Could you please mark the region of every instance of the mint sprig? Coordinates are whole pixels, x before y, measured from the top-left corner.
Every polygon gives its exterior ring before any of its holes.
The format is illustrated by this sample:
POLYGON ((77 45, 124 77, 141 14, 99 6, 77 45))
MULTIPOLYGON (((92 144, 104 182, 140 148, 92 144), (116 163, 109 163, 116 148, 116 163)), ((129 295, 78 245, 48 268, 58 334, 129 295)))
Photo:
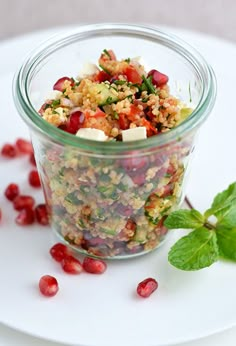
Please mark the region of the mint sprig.
POLYGON ((194 209, 189 210, 183 209, 172 212, 165 220, 164 225, 169 229, 193 229, 190 233, 177 241, 171 248, 168 255, 168 259, 171 264, 177 268, 188 271, 201 269, 210 266, 221 257, 236 262, 236 181, 224 191, 216 195, 210 208, 203 214, 194 209), (212 223, 209 218, 213 215, 217 222, 212 223))

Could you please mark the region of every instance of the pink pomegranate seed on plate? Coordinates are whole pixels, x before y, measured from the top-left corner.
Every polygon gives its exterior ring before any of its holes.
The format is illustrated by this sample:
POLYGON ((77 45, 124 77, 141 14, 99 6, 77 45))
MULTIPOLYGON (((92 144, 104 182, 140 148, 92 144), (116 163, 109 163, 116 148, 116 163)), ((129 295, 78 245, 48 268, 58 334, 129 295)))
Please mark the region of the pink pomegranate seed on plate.
POLYGON ((94 274, 101 274, 106 271, 107 265, 104 261, 101 260, 88 257, 85 257, 83 263, 83 267, 86 272, 94 274))
POLYGON ((32 165, 36 166, 36 163, 34 153, 32 153, 31 155, 30 153, 29 161, 32 165))
POLYGON ((158 284, 156 280, 152 278, 147 278, 138 284, 137 289, 137 294, 142 297, 145 298, 149 297, 158 287, 158 284))
POLYGON ((41 184, 38 171, 36 170, 32 170, 29 174, 28 179, 29 183, 32 187, 36 187, 37 188, 41 186, 41 184))
POLYGON ((30 208, 32 209, 34 205, 35 201, 33 197, 26 195, 18 195, 13 201, 13 206, 15 210, 21 210, 25 208, 30 208))
POLYGON ((12 183, 10 184, 9 184, 5 190, 4 195, 5 193, 6 198, 11 201, 12 201, 18 196, 20 192, 19 187, 17 184, 13 183, 12 183))
POLYGON ((44 296, 51 297, 56 295, 59 289, 59 286, 57 281, 55 277, 49 275, 45 275, 41 277, 39 281, 39 289, 40 291, 44 296))
POLYGON ((60 262, 65 258, 71 255, 71 252, 67 246, 61 243, 57 243, 51 247, 50 251, 49 251, 52 257, 58 262, 60 262))
POLYGON ((13 144, 5 143, 7 144, 4 144, 1 150, 2 157, 3 156, 10 158, 16 157, 17 153, 15 146, 11 145, 13 144))
POLYGON ((82 272, 83 268, 81 262, 72 256, 68 256, 64 258, 63 258, 61 262, 61 265, 63 269, 66 273, 73 274, 80 274, 82 272))
POLYGON ((25 208, 21 210, 20 211, 15 220, 16 223, 21 226, 24 226, 33 224, 35 217, 33 209, 29 208, 25 208))
POLYGON ((23 154, 32 154, 33 152, 33 148, 31 142, 22 138, 18 138, 16 141, 16 147, 19 152, 23 154))
POLYGON ((40 204, 35 207, 35 214, 37 222, 42 225, 48 225, 49 223, 48 215, 46 205, 44 204, 40 204))
POLYGON ((152 82, 156 87, 160 87, 164 85, 168 82, 169 79, 168 76, 158 71, 153 69, 154 70, 152 70, 148 73, 148 77, 151 76, 152 76, 152 82))

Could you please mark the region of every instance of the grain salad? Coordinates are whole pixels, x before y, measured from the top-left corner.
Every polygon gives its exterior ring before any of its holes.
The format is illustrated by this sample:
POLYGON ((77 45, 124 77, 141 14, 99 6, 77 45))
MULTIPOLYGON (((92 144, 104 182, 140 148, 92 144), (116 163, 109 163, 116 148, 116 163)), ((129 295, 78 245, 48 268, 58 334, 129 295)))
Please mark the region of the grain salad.
MULTIPOLYGON (((190 154, 191 138, 186 138, 149 152, 147 156, 134 151, 119 159, 110 157, 97 157, 80 153, 72 148, 51 148, 45 145, 43 158, 40 162, 46 197, 53 227, 63 240, 82 252, 103 258, 133 256, 150 251, 157 247, 164 238, 167 231, 163 224, 168 213, 177 207, 182 199, 182 181, 186 169, 185 160, 190 154)), ((69 77, 62 77, 53 85, 53 90, 40 109, 39 114, 43 119, 61 130, 85 139, 103 141, 105 146, 108 141, 124 142, 144 140, 148 137, 157 136, 177 126, 191 114, 192 109, 186 106, 183 101, 171 95, 168 84, 168 76, 157 70, 146 71, 138 59, 126 58, 118 61, 113 51, 104 49, 98 61, 98 65, 88 64, 76 79, 69 77)))

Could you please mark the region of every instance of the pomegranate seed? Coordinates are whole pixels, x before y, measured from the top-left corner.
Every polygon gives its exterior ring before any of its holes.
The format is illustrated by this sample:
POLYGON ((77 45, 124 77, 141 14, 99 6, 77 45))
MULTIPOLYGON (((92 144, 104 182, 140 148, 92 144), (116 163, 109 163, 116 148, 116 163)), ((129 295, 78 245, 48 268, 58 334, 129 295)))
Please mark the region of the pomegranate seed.
POLYGON ((142 297, 145 298, 149 297, 158 287, 158 284, 156 280, 152 278, 147 278, 138 284, 137 289, 137 294, 142 297))
POLYGON ((17 196, 18 196, 20 192, 19 190, 19 186, 17 184, 13 183, 12 183, 8 185, 6 189, 4 195, 5 193, 6 198, 11 201, 13 201, 16 197, 17 196))
POLYGON ((39 289, 41 293, 45 296, 50 297, 55 296, 59 289, 58 283, 55 277, 49 275, 45 275, 41 277, 39 281, 39 289))
POLYGON ((48 225, 49 223, 48 215, 47 211, 46 206, 45 204, 40 204, 36 206, 35 210, 35 214, 37 222, 42 225, 48 225))
POLYGON ((164 85, 168 82, 169 79, 168 76, 156 70, 152 70, 148 73, 148 77, 151 76, 152 76, 152 82, 156 87, 160 87, 164 85))
POLYGON ((13 202, 13 206, 15 210, 21 210, 25 208, 30 208, 32 209, 34 205, 35 201, 33 197, 26 195, 17 195, 13 202))
POLYGON ((36 162, 35 157, 33 152, 31 155, 30 153, 29 161, 32 165, 36 166, 36 162))
POLYGON ((85 118, 83 113, 79 111, 76 111, 71 114, 68 120, 67 126, 66 127, 66 131, 70 133, 74 134, 81 128, 85 118))
POLYGON ((64 83, 66 80, 71 81, 71 85, 75 84, 73 83, 71 78, 67 77, 63 77, 58 80, 57 81, 54 85, 53 88, 53 90, 57 90, 63 92, 64 88, 64 83))
POLYGON ((94 274, 101 274, 106 271, 107 266, 105 262, 101 260, 88 257, 85 257, 83 263, 83 267, 85 271, 94 274))
POLYGON ((36 187, 37 188, 41 186, 41 184, 38 172, 37 170, 33 170, 29 173, 28 178, 29 183, 32 187, 36 187))
POLYGON ((69 256, 71 256, 71 252, 67 246, 61 243, 56 243, 56 244, 52 246, 49 252, 53 258, 54 259, 58 262, 60 262, 65 258, 69 256))
POLYGON ((15 222, 19 225, 23 226, 32 224, 34 221, 34 211, 30 208, 25 208, 21 210, 20 211, 15 220, 15 222))
POLYGON ((19 137, 16 141, 16 147, 20 153, 25 154, 32 154, 33 152, 33 148, 31 143, 30 142, 30 141, 20 138, 19 137))
POLYGON ((15 148, 12 144, 7 143, 5 144, 4 144, 1 150, 1 154, 6 157, 12 158, 16 156, 17 154, 17 152, 15 148))
POLYGON ((142 185, 144 184, 146 180, 145 178, 145 174, 143 173, 141 173, 141 174, 133 176, 132 178, 133 182, 137 185, 142 185))
POLYGON ((68 257, 63 258, 61 262, 61 265, 64 271, 70 274, 79 274, 81 273, 83 269, 82 265, 79 260, 78 260, 72 256, 68 256, 68 257))

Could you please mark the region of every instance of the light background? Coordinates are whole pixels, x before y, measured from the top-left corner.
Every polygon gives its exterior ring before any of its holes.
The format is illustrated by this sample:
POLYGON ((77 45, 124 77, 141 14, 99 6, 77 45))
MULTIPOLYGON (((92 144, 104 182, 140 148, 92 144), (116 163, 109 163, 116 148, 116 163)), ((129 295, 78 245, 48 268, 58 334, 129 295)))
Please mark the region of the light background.
POLYGON ((207 33, 220 37, 236 41, 236 0, 135 0, 42 0, 38 1, 32 0, 0 0, 0 39, 4 39, 24 33, 56 26, 97 22, 131 22, 161 25, 167 25, 184 28, 207 33))

